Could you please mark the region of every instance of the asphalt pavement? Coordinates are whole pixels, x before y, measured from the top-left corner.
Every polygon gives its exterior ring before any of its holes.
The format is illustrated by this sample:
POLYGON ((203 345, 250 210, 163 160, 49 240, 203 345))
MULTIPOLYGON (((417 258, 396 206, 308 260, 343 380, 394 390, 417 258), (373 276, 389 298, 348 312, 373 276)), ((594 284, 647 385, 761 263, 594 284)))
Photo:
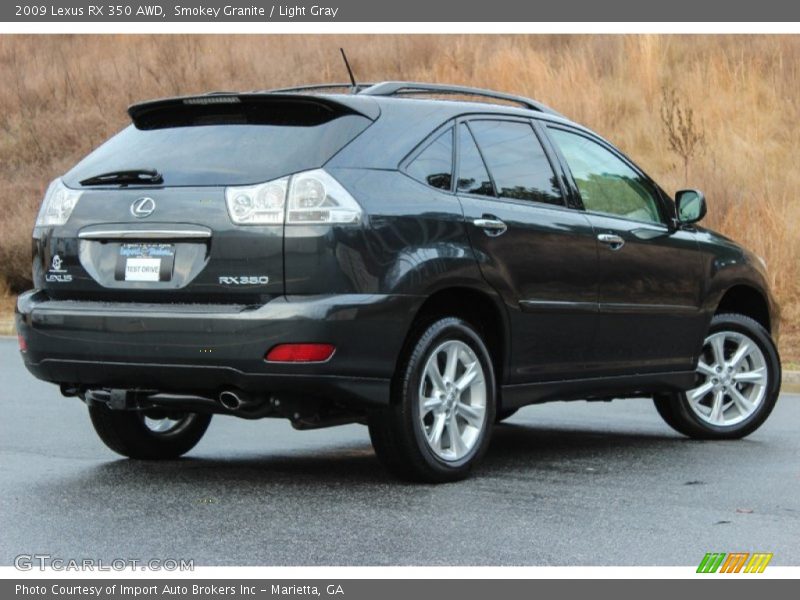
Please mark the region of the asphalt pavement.
POLYGON ((202 442, 182 460, 159 463, 129 461, 116 456, 98 441, 80 400, 61 398, 56 387, 36 380, 23 368, 14 339, 0 338, 0 404, 0 564, 10 565, 18 554, 47 554, 62 558, 192 559, 202 565, 697 565, 706 552, 773 551, 773 565, 800 565, 800 396, 784 393, 768 423, 747 439, 734 442, 697 442, 680 437, 663 424, 649 400, 621 400, 610 403, 571 402, 529 407, 495 430, 491 447, 479 471, 468 481, 440 486, 397 483, 382 470, 370 446, 366 429, 357 425, 299 433, 279 420, 248 421, 216 416, 202 442))

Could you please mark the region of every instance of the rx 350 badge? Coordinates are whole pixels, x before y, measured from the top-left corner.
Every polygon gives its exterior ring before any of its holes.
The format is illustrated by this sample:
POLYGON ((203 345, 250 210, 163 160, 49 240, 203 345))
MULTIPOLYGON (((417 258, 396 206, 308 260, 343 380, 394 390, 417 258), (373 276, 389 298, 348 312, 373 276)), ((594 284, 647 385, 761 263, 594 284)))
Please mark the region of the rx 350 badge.
POLYGON ((267 285, 269 282, 269 277, 264 275, 260 276, 219 276, 219 283, 223 285, 232 285, 236 286, 241 285, 267 285))
POLYGON ((52 258, 48 272, 45 275, 45 281, 53 283, 67 283, 72 282, 73 278, 63 267, 63 261, 59 255, 55 254, 52 258))

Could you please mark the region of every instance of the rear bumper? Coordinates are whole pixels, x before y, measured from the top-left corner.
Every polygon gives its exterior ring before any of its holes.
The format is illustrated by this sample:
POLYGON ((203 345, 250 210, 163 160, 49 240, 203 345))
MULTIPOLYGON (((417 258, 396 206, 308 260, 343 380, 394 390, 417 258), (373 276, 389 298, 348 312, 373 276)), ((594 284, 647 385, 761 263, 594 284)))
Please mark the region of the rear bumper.
POLYGON ((17 303, 16 325, 28 348, 22 355, 27 369, 39 379, 69 386, 159 390, 164 392, 196 394, 213 397, 222 389, 237 388, 254 394, 286 393, 365 404, 381 404, 389 402, 389 384, 407 329, 422 299, 416 296, 355 294, 277 298, 257 308, 241 306, 215 305, 121 303, 51 300, 43 292, 31 291, 20 296, 17 303), (263 355, 277 343, 327 342, 336 346, 335 354, 326 362, 298 364, 267 363, 263 355))

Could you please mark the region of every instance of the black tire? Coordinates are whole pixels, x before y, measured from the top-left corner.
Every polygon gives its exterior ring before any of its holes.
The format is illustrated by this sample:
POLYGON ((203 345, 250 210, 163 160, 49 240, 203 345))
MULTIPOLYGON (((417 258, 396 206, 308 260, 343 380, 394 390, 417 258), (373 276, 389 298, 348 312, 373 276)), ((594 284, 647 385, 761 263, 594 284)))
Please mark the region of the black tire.
POLYGON ((667 425, 677 432, 692 438, 692 430, 686 426, 686 422, 677 416, 675 406, 681 401, 678 394, 662 394, 654 396, 654 404, 658 413, 667 425))
POLYGON ((498 411, 495 420, 496 424, 502 422, 508 419, 514 415, 518 412, 519 408, 514 408, 510 409, 503 409, 498 411))
POLYGON ((211 414, 187 413, 172 415, 161 412, 144 413, 140 411, 112 410, 102 404, 95 403, 89 406, 90 418, 97 434, 107 447, 119 454, 133 459, 154 460, 175 459, 192 449, 202 438, 211 420, 211 414), (166 415, 179 421, 174 427, 164 432, 155 432, 145 424, 144 415, 151 415, 156 419, 166 415))
POLYGON ((686 393, 659 395, 654 398, 655 406, 659 414, 670 427, 682 434, 695 439, 715 440, 736 439, 743 438, 758 429, 766 420, 772 411, 778 398, 781 384, 781 366, 777 349, 769 333, 757 322, 751 318, 738 314, 720 314, 713 317, 707 336, 720 332, 727 331, 744 335, 758 346, 765 360, 766 381, 763 399, 753 412, 746 419, 731 425, 716 425, 705 421, 699 417, 691 407, 686 393))
POLYGON ((496 386, 491 357, 478 332, 466 322, 457 318, 443 318, 420 330, 415 341, 401 359, 392 384, 391 406, 370 415, 369 422, 370 437, 378 458, 390 472, 402 479, 435 483, 456 481, 466 478, 479 462, 488 447, 495 416, 496 386), (425 426, 419 414, 420 388, 423 383, 423 370, 434 352, 450 341, 463 342, 475 355, 483 371, 485 402, 482 407, 484 415, 481 427, 476 427, 471 449, 461 458, 446 460, 436 454, 426 439, 425 426))

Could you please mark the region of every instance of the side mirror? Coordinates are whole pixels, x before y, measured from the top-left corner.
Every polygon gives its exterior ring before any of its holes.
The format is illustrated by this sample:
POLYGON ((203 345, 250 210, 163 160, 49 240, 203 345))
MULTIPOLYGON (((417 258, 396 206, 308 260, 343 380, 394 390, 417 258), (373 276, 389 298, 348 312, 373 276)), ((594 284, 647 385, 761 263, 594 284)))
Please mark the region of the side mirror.
POLYGON ((707 209, 704 195, 701 191, 692 189, 681 190, 676 193, 676 209, 678 222, 682 224, 690 224, 698 222, 706 215, 707 209))

